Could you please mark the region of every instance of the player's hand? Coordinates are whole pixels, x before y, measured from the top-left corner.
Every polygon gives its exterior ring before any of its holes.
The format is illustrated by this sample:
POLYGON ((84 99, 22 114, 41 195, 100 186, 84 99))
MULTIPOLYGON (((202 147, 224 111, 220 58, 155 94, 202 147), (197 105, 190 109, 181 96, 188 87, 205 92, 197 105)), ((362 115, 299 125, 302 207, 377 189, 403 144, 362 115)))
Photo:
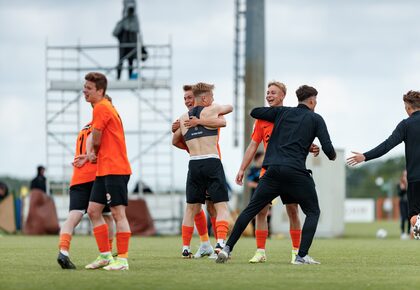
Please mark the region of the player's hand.
POLYGON ((72 163, 73 166, 79 168, 83 166, 87 161, 88 163, 88 156, 86 155, 80 155, 76 157, 75 157, 73 162, 72 163))
POLYGON ((311 153, 313 153, 313 156, 316 157, 318 156, 320 152, 320 148, 319 146, 315 144, 311 144, 309 151, 311 153))
POLYGON ((93 164, 97 163, 97 157, 95 153, 94 152, 90 152, 88 155, 89 162, 93 163, 93 164))
POLYGON ((361 153, 355 152, 352 151, 352 152, 354 155, 348 158, 347 159, 347 165, 352 166, 353 166, 364 161, 365 161, 366 157, 361 153))
POLYGON ((180 122, 178 119, 172 123, 172 129, 171 127, 172 133, 173 133, 179 129, 180 127, 180 122))
POLYGON ((184 125, 187 129, 195 127, 198 125, 200 125, 200 122, 198 118, 194 116, 191 116, 190 119, 184 121, 184 125))
POLYGON ((243 170, 239 170, 236 176, 235 181, 238 185, 243 185, 244 170, 243 172, 243 170))

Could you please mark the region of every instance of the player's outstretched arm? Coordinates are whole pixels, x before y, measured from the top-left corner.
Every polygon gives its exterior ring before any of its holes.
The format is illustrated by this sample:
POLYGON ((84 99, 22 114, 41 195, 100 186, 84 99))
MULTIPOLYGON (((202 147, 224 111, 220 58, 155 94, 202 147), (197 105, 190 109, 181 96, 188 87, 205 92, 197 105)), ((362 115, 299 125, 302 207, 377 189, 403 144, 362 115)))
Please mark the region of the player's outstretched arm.
POLYGON ((365 155, 365 160, 367 161, 378 158, 386 154, 387 153, 396 146, 404 141, 406 132, 407 133, 405 120, 402 120, 397 126, 390 136, 383 142, 374 148, 367 152, 363 153, 364 157, 365 155))
POLYGON ((259 144, 253 140, 251 140, 245 152, 240 168, 236 176, 235 181, 238 185, 243 185, 243 180, 244 174, 246 170, 251 162, 258 148, 259 144))
POLYGON ((364 154, 352 151, 352 152, 354 155, 348 158, 347 159, 347 163, 349 166, 353 166, 362 162, 366 160, 364 154))

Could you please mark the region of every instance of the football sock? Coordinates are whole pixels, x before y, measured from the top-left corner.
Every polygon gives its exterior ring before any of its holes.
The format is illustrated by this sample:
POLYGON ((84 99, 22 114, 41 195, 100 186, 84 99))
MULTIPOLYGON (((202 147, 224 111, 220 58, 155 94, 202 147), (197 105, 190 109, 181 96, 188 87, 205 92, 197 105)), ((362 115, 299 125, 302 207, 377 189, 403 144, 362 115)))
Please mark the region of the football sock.
POLYGON ((118 258, 128 258, 128 253, 129 241, 131 236, 131 232, 117 232, 116 237, 117 242, 117 246, 118 258))
POLYGON ((97 243, 98 248, 101 253, 106 253, 110 252, 108 236, 108 228, 107 224, 103 224, 99 226, 93 228, 93 232, 97 243))
POLYGON ((300 230, 291 230, 289 231, 292 242, 292 245, 293 249, 299 249, 300 245, 302 231, 300 230))
POLYGON ((216 240, 217 240, 217 236, 216 223, 216 217, 211 217, 211 225, 212 223, 213 234, 216 240))
POLYGON ((217 240, 226 240, 229 228, 229 224, 228 221, 224 220, 220 220, 222 221, 217 221, 216 224, 217 240))
POLYGON ((182 234, 183 246, 185 246, 189 247, 191 242, 192 236, 194 229, 193 227, 182 225, 182 234))
POLYGON ((200 239, 201 242, 205 242, 209 240, 208 232, 207 229, 207 225, 206 216, 203 210, 201 210, 196 216, 195 214, 194 220, 200 239))
POLYGON ((67 233, 62 233, 64 234, 60 234, 59 241, 59 249, 63 254, 67 254, 66 256, 68 256, 68 251, 69 251, 71 241, 72 237, 72 235, 67 233))
POLYGON ((255 230, 255 234, 256 240, 257 249, 265 249, 267 237, 268 237, 268 230, 255 230))

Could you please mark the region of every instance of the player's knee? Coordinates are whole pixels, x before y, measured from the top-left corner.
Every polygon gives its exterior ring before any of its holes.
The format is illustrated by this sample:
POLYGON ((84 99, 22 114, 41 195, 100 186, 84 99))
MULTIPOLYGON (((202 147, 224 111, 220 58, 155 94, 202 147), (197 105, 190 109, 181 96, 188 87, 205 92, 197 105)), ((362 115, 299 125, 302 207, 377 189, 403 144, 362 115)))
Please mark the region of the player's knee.
POLYGON ((266 207, 264 208, 257 214, 257 218, 259 218, 266 219, 269 211, 269 208, 266 207))
POLYGON ((87 211, 87 213, 90 219, 93 220, 94 220, 100 217, 101 216, 101 212, 99 211, 95 208, 89 207, 87 211))
POLYGON ((112 215, 113 219, 117 222, 125 219, 126 218, 125 211, 120 209, 112 209, 112 215))

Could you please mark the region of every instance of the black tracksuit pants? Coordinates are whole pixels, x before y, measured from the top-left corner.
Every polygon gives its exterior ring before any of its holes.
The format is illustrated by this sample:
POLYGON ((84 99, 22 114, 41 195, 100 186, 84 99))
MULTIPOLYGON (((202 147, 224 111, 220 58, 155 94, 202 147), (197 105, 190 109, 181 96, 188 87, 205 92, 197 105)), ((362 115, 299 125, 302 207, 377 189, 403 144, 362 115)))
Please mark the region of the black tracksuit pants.
POLYGON ((258 185, 248 205, 239 216, 235 224, 231 234, 226 244, 232 249, 248 224, 261 210, 275 198, 280 195, 281 199, 284 204, 295 203, 299 204, 306 217, 302 230, 302 237, 298 255, 302 257, 307 255, 315 234, 320 214, 318 200, 314 182, 309 172, 305 170, 298 170, 287 166, 271 165, 260 180, 258 185))

